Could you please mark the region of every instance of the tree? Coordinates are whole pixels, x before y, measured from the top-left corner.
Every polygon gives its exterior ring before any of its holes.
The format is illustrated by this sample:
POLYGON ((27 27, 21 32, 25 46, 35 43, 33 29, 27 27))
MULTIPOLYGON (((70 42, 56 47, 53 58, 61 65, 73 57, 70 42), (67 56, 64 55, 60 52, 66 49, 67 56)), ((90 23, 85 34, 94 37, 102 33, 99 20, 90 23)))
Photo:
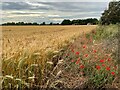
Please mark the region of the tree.
POLYGON ((40 25, 38 23, 34 22, 33 25, 40 25))
POLYGON ((72 20, 72 24, 77 25, 87 25, 89 23, 94 25, 98 24, 99 21, 95 18, 87 18, 89 19, 84 19, 72 20))
POLYGON ((66 20, 66 19, 62 21, 61 25, 71 25, 72 24, 70 20, 66 20))
POLYGON ((39 24, 42 25, 46 25, 44 21, 43 23, 39 24))
POLYGON ((51 21, 49 25, 53 25, 53 23, 51 21))
POLYGON ((113 1, 111 2, 110 2, 107 10, 104 10, 104 13, 102 13, 102 16, 100 20, 101 24, 108 24, 106 25, 111 24, 113 24, 120 23, 120 1, 113 1))

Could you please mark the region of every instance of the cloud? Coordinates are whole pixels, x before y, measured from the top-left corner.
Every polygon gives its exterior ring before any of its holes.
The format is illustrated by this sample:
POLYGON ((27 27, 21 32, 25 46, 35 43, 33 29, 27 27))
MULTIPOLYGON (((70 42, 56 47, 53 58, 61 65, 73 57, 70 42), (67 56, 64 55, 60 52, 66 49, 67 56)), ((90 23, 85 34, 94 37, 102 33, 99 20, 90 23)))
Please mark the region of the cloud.
POLYGON ((48 15, 48 17, 60 17, 60 15, 48 15))
MULTIPOLYGON (((111 0, 28 0, 30 2, 109 2, 113 0, 111 0)), ((2 2, 25 2, 26 0, 2 0, 2 2)), ((117 1, 118 1, 119 0, 117 0, 117 1)))
POLYGON ((65 19, 62 18, 53 18, 49 20, 57 21, 61 21, 65 19))
POLYGON ((104 2, 31 2, 27 0, 24 1, 26 2, 3 2, 2 7, 3 13, 3 22, 14 21, 22 21, 31 22, 31 21, 40 23, 44 21, 48 22, 46 23, 53 22, 60 22, 64 19, 70 19, 90 17, 95 17, 99 18, 101 14, 107 7, 108 3, 104 2))

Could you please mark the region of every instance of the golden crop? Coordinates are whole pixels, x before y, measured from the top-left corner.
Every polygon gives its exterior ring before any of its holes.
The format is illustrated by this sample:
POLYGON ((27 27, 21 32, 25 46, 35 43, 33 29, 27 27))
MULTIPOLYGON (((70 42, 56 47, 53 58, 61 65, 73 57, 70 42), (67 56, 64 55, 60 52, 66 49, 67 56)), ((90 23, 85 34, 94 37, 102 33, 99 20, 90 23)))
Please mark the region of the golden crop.
POLYGON ((65 41, 69 41, 72 37, 76 37, 81 34, 84 30, 84 32, 88 32, 95 28, 97 26, 92 26, 92 25, 90 26, 4 26, 2 27, 3 41, 3 55, 5 55, 7 57, 11 57, 12 55, 18 53, 16 52, 27 50, 29 52, 33 52, 37 50, 38 51, 42 49, 44 49, 44 51, 53 50, 58 50, 62 44, 63 46, 65 41))

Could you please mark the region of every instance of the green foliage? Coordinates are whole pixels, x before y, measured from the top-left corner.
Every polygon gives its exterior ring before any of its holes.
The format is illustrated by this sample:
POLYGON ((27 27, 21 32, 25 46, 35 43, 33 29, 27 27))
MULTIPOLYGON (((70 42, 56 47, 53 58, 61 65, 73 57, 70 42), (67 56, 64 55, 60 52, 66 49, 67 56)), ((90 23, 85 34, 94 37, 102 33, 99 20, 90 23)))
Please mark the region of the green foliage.
POLYGON ((66 20, 66 19, 62 21, 61 25, 71 25, 72 24, 70 20, 66 20))
POLYGON ((118 32, 118 29, 119 25, 110 25, 108 26, 98 26, 95 32, 95 34, 93 34, 93 38, 96 40, 110 39, 111 38, 115 37, 118 32))
POLYGON ((105 24, 109 25, 107 24, 113 24, 120 23, 120 1, 113 1, 109 3, 109 6, 107 10, 104 10, 104 13, 103 13, 100 21, 102 22, 100 23, 104 25, 105 24))
POLYGON ((70 21, 69 18, 67 21, 66 19, 62 21, 61 25, 85 25, 90 24, 94 25, 98 24, 98 20, 95 18, 90 18, 86 19, 79 19, 70 21))
POLYGON ((96 29, 98 30, 93 30, 91 33, 85 34, 80 37, 82 39, 78 39, 77 42, 72 45, 68 48, 68 50, 65 55, 64 60, 66 61, 65 64, 65 70, 68 72, 74 72, 76 75, 87 77, 88 79, 85 86, 87 89, 90 88, 96 89, 98 90, 106 86, 106 84, 112 85, 114 81, 114 80, 118 75, 118 68, 117 59, 119 58, 115 58, 118 56, 116 56, 112 53, 117 53, 117 42, 113 43, 114 40, 115 42, 117 38, 116 35, 118 32, 118 25, 110 25, 108 26, 100 26, 96 29), (84 42, 82 43, 77 43, 79 42, 84 42), (85 55, 87 54, 88 56, 85 55), (83 68, 82 66, 83 64, 83 68), (116 38, 113 38, 114 37, 116 38), (86 47, 83 47, 84 46, 86 47), (78 52, 80 53, 77 53, 78 52), (82 72, 82 75, 81 74, 82 72))

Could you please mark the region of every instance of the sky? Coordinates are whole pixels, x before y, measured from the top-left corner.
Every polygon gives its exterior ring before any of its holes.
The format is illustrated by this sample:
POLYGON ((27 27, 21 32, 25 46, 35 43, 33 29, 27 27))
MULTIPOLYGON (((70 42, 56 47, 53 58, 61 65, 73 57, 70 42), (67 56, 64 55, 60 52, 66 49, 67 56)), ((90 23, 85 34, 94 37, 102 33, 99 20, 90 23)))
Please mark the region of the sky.
POLYGON ((65 19, 71 19, 69 20, 78 19, 95 18, 99 19, 104 10, 107 9, 108 5, 108 4, 110 0, 102 0, 98 1, 94 0, 89 1, 87 0, 59 0, 61 1, 55 0, 33 0, 5 0, 0 3, 0 6, 2 6, 2 9, 0 10, 2 13, 2 23, 11 22, 35 22, 40 23, 44 22, 48 23, 52 22, 56 23, 60 23, 65 19))

